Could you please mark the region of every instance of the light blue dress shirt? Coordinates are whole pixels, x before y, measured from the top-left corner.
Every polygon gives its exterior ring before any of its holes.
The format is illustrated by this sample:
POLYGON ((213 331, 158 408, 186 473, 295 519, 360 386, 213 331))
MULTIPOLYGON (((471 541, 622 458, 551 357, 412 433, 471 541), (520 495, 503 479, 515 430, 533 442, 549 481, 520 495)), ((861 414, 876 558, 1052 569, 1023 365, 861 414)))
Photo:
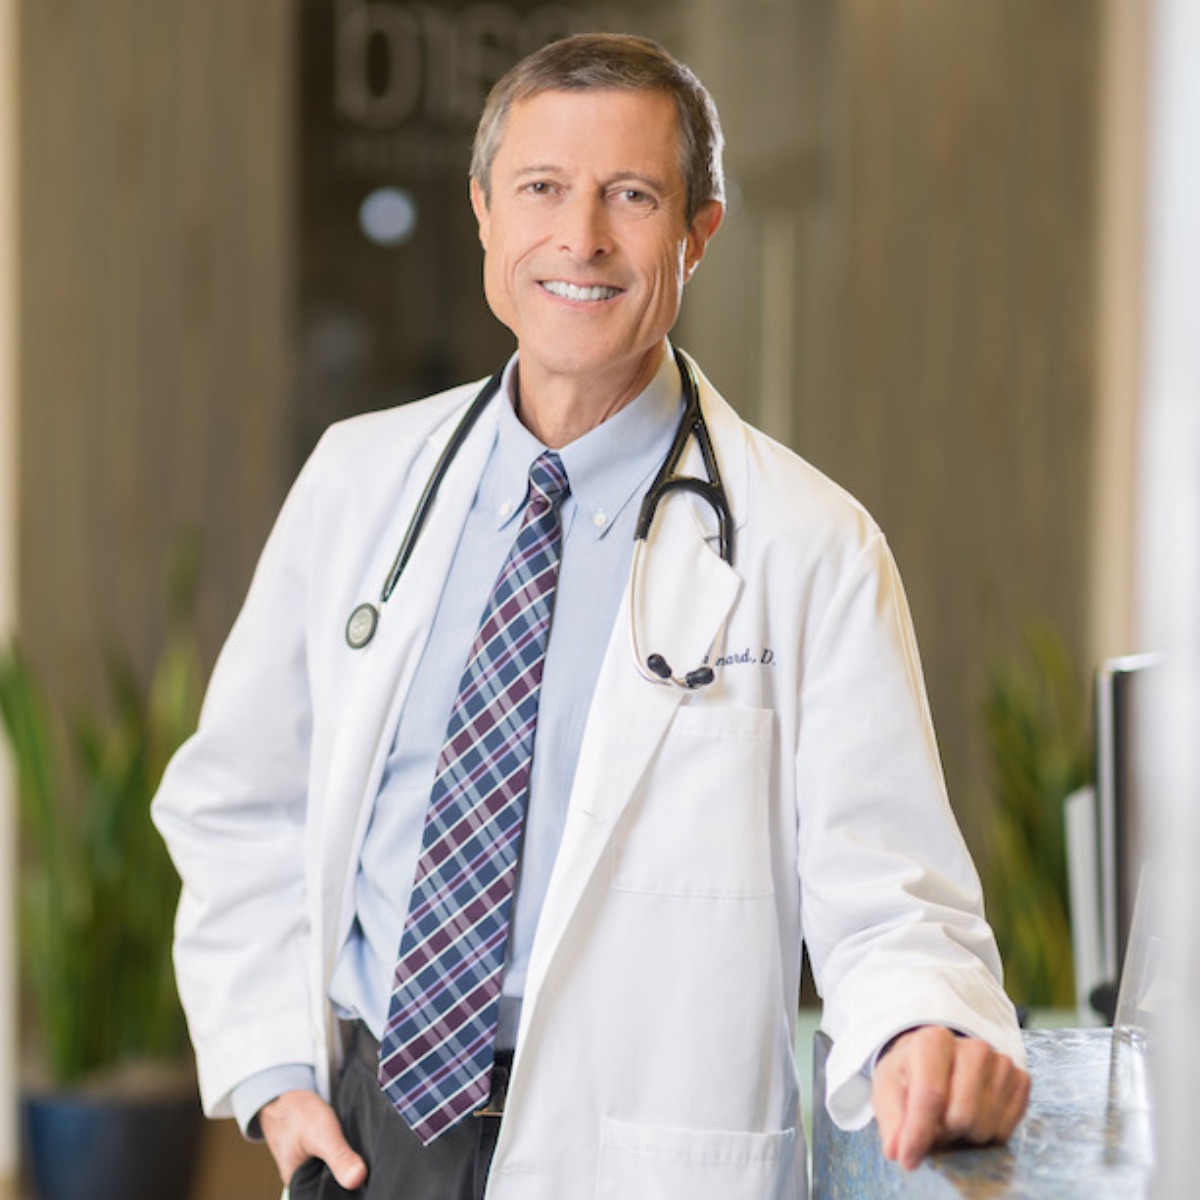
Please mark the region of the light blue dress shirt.
MULTIPOLYGON (((563 528, 562 559, 543 676, 526 823, 501 998, 498 1045, 511 1048, 515 1040, 531 946, 557 852, 590 703, 626 583, 640 499, 666 455, 682 409, 681 388, 673 356, 669 352, 647 389, 609 419, 558 451, 572 488, 561 509, 563 528)), ((521 525, 530 465, 546 448, 519 420, 511 402, 517 373, 515 357, 506 367, 497 434, 458 545, 410 695, 401 714, 362 851, 355 892, 356 920, 335 964, 329 995, 340 1017, 363 1020, 378 1040, 383 1030, 436 764, 465 662, 489 593, 521 525)), ((232 1104, 244 1130, 262 1105, 287 1089, 315 1087, 312 1067, 295 1065, 260 1072, 235 1088, 232 1104)))

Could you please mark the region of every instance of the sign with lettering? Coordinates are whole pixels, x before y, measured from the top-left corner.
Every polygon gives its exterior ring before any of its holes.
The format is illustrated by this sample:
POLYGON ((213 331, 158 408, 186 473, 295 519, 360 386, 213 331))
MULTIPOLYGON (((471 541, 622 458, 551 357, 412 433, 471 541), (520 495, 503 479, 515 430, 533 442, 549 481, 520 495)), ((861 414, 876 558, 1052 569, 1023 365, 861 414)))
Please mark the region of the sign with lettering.
POLYGON ((305 456, 328 423, 346 415, 404 401, 493 371, 512 350, 512 337, 487 311, 481 284, 481 254, 466 191, 472 135, 489 89, 517 60, 546 42, 575 32, 616 29, 667 39, 667 21, 675 0, 601 0, 597 3, 454 0, 301 0, 298 85, 298 321, 301 355, 297 379, 298 459, 305 456))
POLYGON ((594 7, 477 3, 458 6, 399 2, 395 0, 334 0, 332 39, 332 105, 339 163, 366 172, 452 169, 462 175, 464 163, 455 157, 469 139, 490 88, 518 59, 547 42, 575 32, 615 27, 613 14, 594 7))

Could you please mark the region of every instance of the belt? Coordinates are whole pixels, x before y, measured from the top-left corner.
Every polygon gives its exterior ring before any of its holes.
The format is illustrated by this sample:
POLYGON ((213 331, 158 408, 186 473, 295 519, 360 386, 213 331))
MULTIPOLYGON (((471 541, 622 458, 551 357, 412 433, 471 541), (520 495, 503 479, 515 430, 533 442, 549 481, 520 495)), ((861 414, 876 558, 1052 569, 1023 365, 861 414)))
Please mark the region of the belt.
POLYGON ((495 1054, 490 1084, 490 1095, 482 1107, 474 1112, 474 1117, 500 1119, 504 1112, 512 1066, 513 1054, 512 1050, 497 1050, 495 1054))
MULTIPOLYGON (((471 1115, 481 1118, 498 1119, 503 1116, 512 1067, 513 1050, 497 1050, 494 1057, 489 1098, 471 1115)), ((378 1074, 380 1048, 377 1040, 362 1021, 342 1022, 344 1043, 351 1052, 370 1068, 373 1074, 378 1074)))

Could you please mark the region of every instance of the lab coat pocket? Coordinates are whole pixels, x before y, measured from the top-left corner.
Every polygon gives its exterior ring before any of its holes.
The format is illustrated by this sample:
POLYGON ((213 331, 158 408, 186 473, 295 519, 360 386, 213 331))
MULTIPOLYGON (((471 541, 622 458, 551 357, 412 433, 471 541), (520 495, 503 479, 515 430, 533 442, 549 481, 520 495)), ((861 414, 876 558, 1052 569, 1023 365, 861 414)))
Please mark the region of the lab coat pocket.
POLYGON ((668 732, 614 830, 612 846, 612 887, 621 891, 676 896, 749 898, 771 895, 769 786, 773 715, 770 709, 683 707, 677 711, 668 732))
POLYGON ((603 1123, 596 1200, 782 1200, 795 1198, 795 1130, 769 1133, 710 1131, 646 1126, 605 1118, 603 1123))

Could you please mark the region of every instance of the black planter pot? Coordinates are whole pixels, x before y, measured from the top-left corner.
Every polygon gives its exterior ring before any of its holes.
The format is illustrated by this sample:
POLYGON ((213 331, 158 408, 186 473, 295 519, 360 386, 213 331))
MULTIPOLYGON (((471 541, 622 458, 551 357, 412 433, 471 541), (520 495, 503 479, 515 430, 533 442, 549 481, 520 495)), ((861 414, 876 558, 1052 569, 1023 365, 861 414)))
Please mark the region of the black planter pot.
POLYGON ((109 1098, 81 1094, 59 1093, 23 1098, 23 1117, 30 1181, 38 1200, 187 1200, 196 1170, 202 1118, 196 1094, 148 1099, 109 1098))

